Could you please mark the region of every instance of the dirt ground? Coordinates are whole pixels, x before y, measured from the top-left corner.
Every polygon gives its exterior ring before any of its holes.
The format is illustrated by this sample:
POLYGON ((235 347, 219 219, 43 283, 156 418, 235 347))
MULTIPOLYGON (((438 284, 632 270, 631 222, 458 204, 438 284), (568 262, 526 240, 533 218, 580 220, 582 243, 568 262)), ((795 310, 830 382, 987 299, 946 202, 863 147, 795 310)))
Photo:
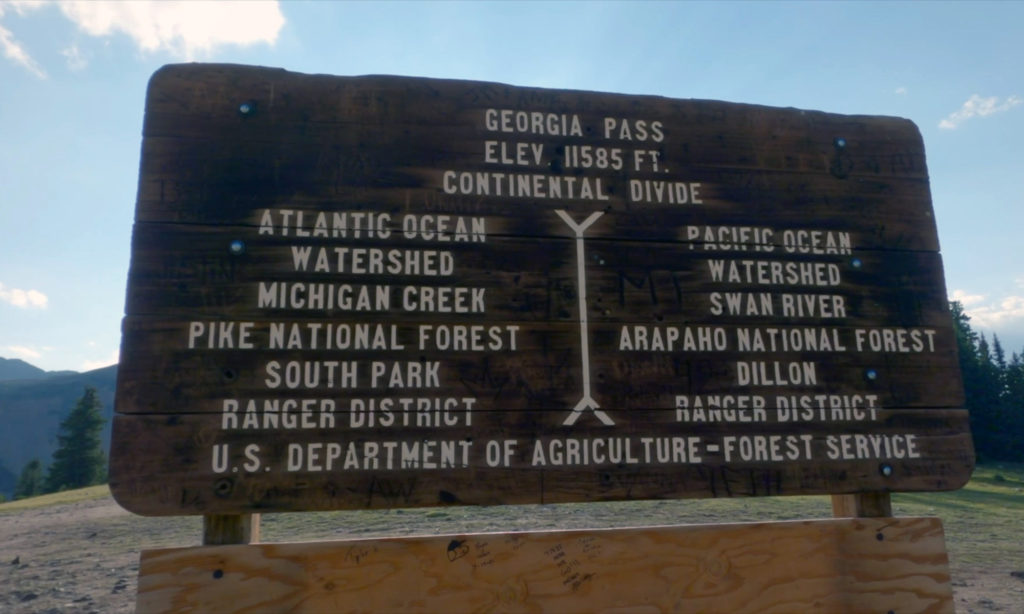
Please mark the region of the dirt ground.
MULTIPOLYGON (((37 508, 0 514, 0 612, 61 614, 68 613, 132 613, 136 594, 139 548, 198 545, 202 528, 200 518, 144 518, 130 514, 109 498, 37 508)), ((550 506, 532 508, 523 518, 509 519, 514 507, 475 513, 469 527, 460 513, 416 510, 407 512, 395 511, 357 518, 359 522, 339 527, 338 517, 324 514, 306 516, 264 517, 264 541, 302 541, 387 534, 422 533, 452 533, 523 528, 526 515, 534 526, 569 528, 624 525, 610 520, 611 514, 622 516, 623 509, 594 504, 592 515, 577 508, 550 506)), ((960 569, 955 559, 951 563, 957 613, 966 614, 998 612, 1010 614, 1024 614, 1024 572, 998 569, 960 569)), ((647 524, 628 508, 631 524, 647 524)), ((1018 568, 1024 570, 1024 559, 1018 568)))

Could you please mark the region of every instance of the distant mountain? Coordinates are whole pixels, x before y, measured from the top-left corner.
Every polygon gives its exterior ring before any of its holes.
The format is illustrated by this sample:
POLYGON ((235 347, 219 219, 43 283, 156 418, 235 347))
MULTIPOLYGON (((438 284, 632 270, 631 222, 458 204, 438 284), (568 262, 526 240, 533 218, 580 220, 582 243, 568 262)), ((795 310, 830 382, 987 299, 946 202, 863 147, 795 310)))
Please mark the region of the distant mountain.
POLYGON ((46 371, 19 359, 9 359, 0 357, 0 382, 8 381, 29 380, 37 380, 55 376, 76 374, 72 371, 46 371))
POLYGON ((0 366, 0 437, 0 492, 10 498, 14 489, 17 477, 28 462, 37 457, 47 466, 56 447, 59 425, 82 395, 86 386, 96 387, 103 405, 102 413, 107 421, 103 433, 104 446, 109 450, 110 430, 117 373, 117 365, 82 373, 71 372, 60 373, 44 371, 19 360, 4 359, 0 366), (5 377, 11 373, 21 374, 17 377, 5 377))

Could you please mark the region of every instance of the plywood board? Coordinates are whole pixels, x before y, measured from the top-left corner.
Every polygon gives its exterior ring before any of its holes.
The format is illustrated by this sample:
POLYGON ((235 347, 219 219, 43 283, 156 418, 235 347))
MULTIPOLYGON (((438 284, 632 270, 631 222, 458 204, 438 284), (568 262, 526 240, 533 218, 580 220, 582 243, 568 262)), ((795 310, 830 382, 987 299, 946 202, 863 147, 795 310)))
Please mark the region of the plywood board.
POLYGON ((559 612, 730 612, 734 613, 853 612, 953 613, 952 592, 941 522, 933 518, 888 518, 884 519, 844 519, 775 523, 547 532, 481 534, 304 543, 203 547, 143 551, 140 564, 138 613, 190 611, 243 612, 559 612))

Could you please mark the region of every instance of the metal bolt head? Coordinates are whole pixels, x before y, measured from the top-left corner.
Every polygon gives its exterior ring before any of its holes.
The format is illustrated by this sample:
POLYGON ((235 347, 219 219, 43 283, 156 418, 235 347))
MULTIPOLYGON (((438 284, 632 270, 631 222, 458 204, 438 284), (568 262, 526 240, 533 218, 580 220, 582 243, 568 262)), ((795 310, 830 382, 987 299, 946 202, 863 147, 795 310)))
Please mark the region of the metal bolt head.
POLYGON ((885 477, 892 477, 894 470, 892 466, 888 464, 882 464, 879 468, 881 475, 885 477))
POLYGON ((245 245, 243 241, 237 239, 232 241, 229 245, 229 250, 231 254, 235 255, 239 255, 245 252, 245 245))
POLYGON ((863 263, 861 259, 859 258, 852 258, 851 263, 852 267, 858 269, 862 267, 863 263))
POLYGON ((834 143, 837 148, 845 148, 847 144, 846 140, 844 138, 840 137, 835 139, 834 143))
POLYGON ((239 105, 238 110, 240 114, 245 115, 251 114, 254 110, 254 105, 250 102, 244 102, 239 105))
POLYGON ((878 375, 878 372, 874 369, 868 369, 865 373, 865 377, 869 380, 873 381, 877 379, 878 375))

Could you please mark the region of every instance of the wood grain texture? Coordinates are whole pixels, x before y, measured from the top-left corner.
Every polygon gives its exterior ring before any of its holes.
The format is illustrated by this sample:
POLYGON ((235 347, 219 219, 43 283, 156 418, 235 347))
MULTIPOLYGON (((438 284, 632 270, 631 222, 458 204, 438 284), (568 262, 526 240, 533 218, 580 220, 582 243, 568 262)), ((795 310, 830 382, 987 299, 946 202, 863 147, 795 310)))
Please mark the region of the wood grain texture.
POLYGON ((203 545, 253 544, 260 542, 260 534, 261 518, 260 514, 233 514, 229 515, 215 514, 203 515, 203 545))
POLYGON ((480 426, 439 432, 424 428, 362 428, 343 435, 335 429, 248 432, 222 429, 219 415, 124 416, 117 421, 110 488, 121 505, 137 513, 153 515, 227 513, 233 510, 280 511, 538 503, 694 497, 734 497, 875 491, 922 491, 958 489, 969 477, 973 464, 965 413, 957 410, 888 410, 878 423, 844 424, 842 437, 816 425, 719 424, 676 427, 657 421, 672 419, 650 411, 627 427, 612 430, 589 419, 570 432, 553 436, 554 428, 545 428, 544 412, 479 416, 480 426), (929 433, 915 437, 916 458, 893 459, 863 447, 868 457, 842 458, 842 452, 855 454, 859 449, 852 438, 900 437, 907 433, 929 433), (727 459, 727 437, 744 438, 747 443, 777 436, 779 458, 743 458, 740 439, 733 439, 727 459), (699 456, 657 456, 676 443, 699 456), (487 453, 503 449, 506 441, 516 442, 508 460, 487 453), (792 433, 808 437, 806 450, 802 441, 794 440, 795 450, 785 445, 792 433), (784 456, 789 450, 802 453, 799 458, 784 456), (568 450, 571 445, 581 446, 575 457, 568 450), (449 445, 452 455, 445 461, 444 448, 449 445))
POLYGON ((838 613, 886 612, 943 614, 953 612, 953 600, 941 521, 933 518, 889 518, 885 519, 844 519, 739 525, 661 527, 631 529, 455 535, 328 542, 187 548, 143 551, 140 564, 138 612, 146 614, 189 611, 245 612, 559 612, 625 612, 838 613))
MULTIPOLYGON (((252 227, 146 223, 135 225, 127 314, 241 317, 267 311, 258 307, 259 282, 345 283, 354 287, 387 285, 393 288, 391 310, 332 307, 312 310, 274 308, 280 316, 408 319, 423 316, 423 312, 403 309, 401 291, 407 286, 439 287, 453 285, 485 289, 487 310, 473 319, 493 321, 577 321, 575 247, 563 223, 562 236, 525 238, 489 235, 483 243, 321 239, 258 235, 252 227), (350 266, 349 250, 428 250, 450 254, 455 268, 452 274, 429 276, 338 272, 339 252, 344 266, 350 266), (245 240, 245 254, 232 255, 228 247, 234 239, 245 240), (294 253, 309 252, 306 270, 296 270, 294 253), (324 270, 313 270, 320 252, 327 258, 324 270)), ((799 322, 827 320, 819 310, 795 313, 783 304, 781 294, 842 296, 842 310, 831 316, 847 324, 912 323, 940 327, 948 326, 949 315, 943 290, 943 270, 940 256, 933 252, 849 249, 849 253, 821 255, 790 253, 778 245, 772 253, 713 249, 703 242, 687 241, 672 242, 592 240, 588 244, 588 273, 589 316, 594 321, 653 322, 659 318, 691 322, 799 322), (836 266, 837 284, 825 286, 731 283, 712 278, 713 264, 744 274, 747 261, 763 261, 810 265, 818 262, 836 266), (759 303, 750 314, 744 301, 738 313, 711 314, 711 293, 771 294, 772 304, 765 313, 759 303)), ((765 245, 750 242, 751 250, 765 245)))
POLYGON ((899 118, 842 115, 710 101, 512 87, 501 84, 394 77, 337 77, 231 65, 178 65, 154 73, 147 97, 110 470, 115 497, 130 509, 149 514, 239 514, 265 511, 418 505, 948 489, 967 481, 973 457, 920 131, 899 118), (571 441, 603 456, 604 445, 655 446, 675 446, 674 460, 537 462, 534 450, 571 441), (371 464, 373 446, 415 450, 381 474, 371 464), (321 468, 320 451, 361 447, 347 467, 321 468), (459 446, 460 466, 433 467, 433 446, 459 446), (720 404, 757 406, 757 413, 706 414, 720 404), (487 445, 517 445, 498 463, 487 463, 487 445))
POLYGON ((833 515, 838 518, 845 517, 892 517, 892 506, 891 497, 888 492, 867 492, 848 495, 832 495, 831 499, 833 510, 833 515))

